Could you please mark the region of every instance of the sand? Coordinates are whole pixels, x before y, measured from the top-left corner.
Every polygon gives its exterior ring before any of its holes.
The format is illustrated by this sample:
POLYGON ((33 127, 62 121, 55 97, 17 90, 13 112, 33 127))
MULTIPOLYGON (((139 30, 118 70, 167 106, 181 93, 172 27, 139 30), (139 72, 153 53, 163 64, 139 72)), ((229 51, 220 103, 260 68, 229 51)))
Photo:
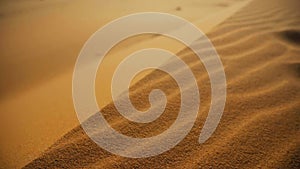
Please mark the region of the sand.
MULTIPOLYGON (((234 2, 236 1, 227 2, 225 7, 219 5, 224 0, 215 0, 208 3, 193 1, 186 2, 170 1, 164 3, 157 1, 148 2, 132 1, 125 3, 117 1, 92 1, 88 2, 59 0, 49 1, 29 0, 25 1, 0 1, 0 29, 1 39, 0 43, 1 59, 0 108, 1 112, 0 131, 1 135, 0 144, 0 165, 4 168, 20 168, 39 156, 51 145, 70 130, 79 124, 73 107, 71 91, 73 67, 80 50, 87 39, 103 25, 121 16, 137 12, 153 11, 166 12, 181 16, 198 25, 204 31, 208 31, 235 12, 242 6, 246 5, 249 1, 234 2), (191 16, 191 11, 198 14, 191 16)), ((153 39, 152 35, 132 38, 118 45, 109 53, 99 71, 97 82, 102 84, 96 87, 100 108, 111 102, 110 89, 110 79, 116 65, 131 52, 148 47, 158 47, 167 49, 176 53, 185 46, 171 39, 160 37, 153 39)), ((143 74, 135 78, 136 81, 144 76, 143 74)))
MULTIPOLYGON (((8 25, 0 28, 1 35, 7 42, 1 41, 1 77, 10 77, 1 83, 1 100, 0 107, 2 112, 1 119, 1 164, 4 168, 20 168, 26 164, 26 168, 102 168, 167 168, 202 168, 299 168, 299 148, 300 144, 299 131, 300 120, 299 113, 299 52, 300 13, 297 8, 300 4, 296 0, 282 1, 263 1, 255 0, 251 2, 225 2, 219 1, 203 4, 195 2, 186 3, 167 3, 158 7, 154 5, 133 3, 140 7, 126 10, 130 6, 107 4, 115 7, 111 15, 99 16, 95 4, 88 6, 76 1, 71 5, 68 1, 56 2, 43 1, 44 5, 37 5, 33 2, 16 5, 12 4, 11 10, 1 8, 1 25, 8 25), (190 50, 182 48, 182 44, 176 42, 164 44, 171 40, 163 37, 135 37, 114 48, 111 55, 113 59, 107 59, 107 66, 113 70, 114 66, 124 55, 142 47, 156 45, 163 47, 179 54, 191 67, 198 80, 201 97, 201 106, 197 120, 190 134, 173 149, 155 157, 140 159, 130 159, 111 154, 100 148, 89 139, 78 124, 72 105, 71 88, 72 69, 78 52, 88 36, 106 22, 123 14, 145 10, 169 12, 186 18, 208 33, 223 62, 227 79, 227 102, 221 123, 212 137, 204 144, 198 144, 198 138, 210 105, 210 84, 205 69, 190 50), (203 16, 208 12, 225 8, 224 11, 209 17, 203 16), (21 24, 23 30, 19 31, 21 24), (204 11, 198 11, 202 7, 204 11)), ((158 86, 168 94, 168 106, 163 115, 151 124, 139 124, 130 122, 119 115, 111 103, 102 109, 103 114, 114 128, 127 135, 138 137, 152 136, 160 133, 171 125, 177 115, 179 98, 177 86, 170 77, 158 71, 154 71, 131 87, 131 98, 138 109, 148 108, 148 92, 158 86)), ((103 106, 109 103, 109 94, 105 94, 106 101, 98 103, 103 106)), ((102 82, 101 69, 96 83, 102 82)), ((96 91, 108 91, 105 87, 96 91)), ((104 6, 102 12, 108 12, 104 6)))

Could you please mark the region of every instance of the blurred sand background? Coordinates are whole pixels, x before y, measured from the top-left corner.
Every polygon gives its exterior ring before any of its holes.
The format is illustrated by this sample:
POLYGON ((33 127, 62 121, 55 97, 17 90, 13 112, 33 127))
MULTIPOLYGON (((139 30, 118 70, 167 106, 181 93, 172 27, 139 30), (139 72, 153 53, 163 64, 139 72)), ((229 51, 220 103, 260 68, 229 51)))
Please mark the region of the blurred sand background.
MULTIPOLYGON (((169 167, 174 166, 187 168, 199 166, 208 167, 211 161, 213 166, 236 166, 251 167, 256 160, 258 166, 270 167, 279 165, 280 160, 284 162, 299 157, 299 46, 300 14, 297 10, 298 1, 290 0, 286 2, 260 1, 213 0, 209 1, 152 1, 146 2, 136 1, 102 1, 32 0, 20 1, 0 1, 0 45, 1 57, 0 109, 1 113, 0 124, 1 137, 0 142, 0 166, 4 168, 19 168, 29 163, 28 168, 41 167, 62 168, 103 167, 107 168, 120 167, 162 166, 169 167), (78 124, 72 101, 72 72, 79 52, 86 40, 103 25, 117 18, 131 13, 148 11, 155 12, 166 12, 180 16, 195 24, 209 36, 216 47, 224 64, 228 82, 228 98, 221 126, 214 137, 205 145, 196 145, 197 138, 209 106, 209 100, 203 101, 198 121, 188 138, 175 149, 155 158, 138 160, 132 160, 109 154, 92 143, 82 131, 78 124), (250 145, 257 145, 253 149, 250 145), (233 159, 232 164, 229 158, 233 159)), ((200 77, 206 72, 187 48, 179 42, 160 36, 144 35, 130 38, 120 43, 111 50, 100 69, 96 81, 96 89, 98 101, 105 114, 113 114, 110 120, 122 123, 114 127, 129 135, 134 135, 126 126, 128 122, 116 115, 114 107, 110 102, 110 79, 115 68, 122 59, 136 50, 151 47, 163 48, 179 54, 186 62, 191 63, 194 73, 200 77)), ((142 100, 135 100, 134 95, 143 95, 154 86, 160 84, 155 82, 145 85, 151 78, 163 76, 157 71, 150 73, 143 82, 144 73, 134 80, 140 84, 132 87, 133 99, 141 109, 149 106, 142 100)), ((132 126, 139 135, 156 135, 159 129, 165 129, 172 120, 172 116, 165 125, 151 124, 155 131, 145 134, 132 126)), ((201 96, 209 98, 209 84, 199 83, 201 96)), ((170 96, 170 113, 175 111, 178 97, 170 96)), ((173 83, 167 78, 164 88, 172 88, 173 83)))

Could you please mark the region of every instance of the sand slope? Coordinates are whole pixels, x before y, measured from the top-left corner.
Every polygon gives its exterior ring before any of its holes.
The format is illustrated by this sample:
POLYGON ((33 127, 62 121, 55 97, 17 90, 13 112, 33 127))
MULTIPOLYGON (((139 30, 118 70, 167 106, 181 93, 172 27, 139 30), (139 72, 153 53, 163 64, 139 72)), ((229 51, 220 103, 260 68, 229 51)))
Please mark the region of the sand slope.
MULTIPOLYGON (((208 34, 216 48, 224 64, 228 86, 226 107, 220 124, 213 136, 206 143, 199 145, 198 137, 210 105, 210 86, 206 71, 203 66, 189 49, 182 50, 179 54, 190 66, 197 78, 201 96, 201 106, 197 120, 192 130, 187 137, 174 148, 160 155, 154 157, 141 159, 133 159, 116 156, 102 149, 90 140, 80 127, 76 127, 55 143, 38 158, 29 163, 25 168, 56 168, 134 168, 197 168, 201 167, 208 168, 300 168, 300 83, 299 79, 300 75, 300 13, 298 9, 300 3, 296 0, 280 1, 282 0, 265 1, 255 0, 234 15, 208 34)), ((131 98, 135 106, 142 110, 148 108, 147 96, 150 90, 158 87, 166 92, 168 99, 167 109, 160 118, 150 124, 139 124, 130 122, 119 115, 111 103, 101 111, 112 126, 117 130, 125 134, 136 137, 145 137, 158 134, 171 125, 177 114, 179 106, 180 98, 176 84, 169 76, 159 71, 154 71, 131 88, 131 98)))
MULTIPOLYGON (((137 12, 154 11, 165 12, 181 16, 195 24, 206 32, 249 2, 249 0, 238 1, 232 0, 228 1, 220 0, 203 1, 193 0, 185 1, 171 0, 163 2, 159 0, 146 1, 134 0, 123 1, 115 0, 91 0, 87 1, 75 0, 30 0, 22 1, 0 0, 0 54, 0 113, 0 168, 20 168, 39 156, 51 145, 70 130, 78 125, 78 120, 72 104, 72 75, 77 56, 86 40, 97 30, 109 22, 119 17, 137 12)), ((105 59, 105 64, 101 66, 105 71, 100 71, 98 80, 101 85, 97 85, 97 92, 101 98, 99 105, 103 107, 110 103, 110 84, 111 74, 120 60, 129 54, 139 49, 154 47, 166 49, 176 53, 185 46, 171 39, 149 36, 132 38, 119 45, 110 52, 105 59)))

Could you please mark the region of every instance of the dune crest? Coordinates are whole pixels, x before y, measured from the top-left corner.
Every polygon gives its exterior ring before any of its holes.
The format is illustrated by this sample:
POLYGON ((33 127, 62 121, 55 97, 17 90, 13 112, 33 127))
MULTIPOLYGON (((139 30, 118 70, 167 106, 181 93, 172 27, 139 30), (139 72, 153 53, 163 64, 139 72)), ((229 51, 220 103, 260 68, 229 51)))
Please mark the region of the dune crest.
MULTIPOLYGON (((300 53, 299 37, 300 27, 300 13, 298 9, 300 2, 296 0, 280 1, 282 0, 266 1, 254 0, 249 4, 210 32, 208 36, 215 46, 223 62, 227 79, 227 100, 225 110, 219 126, 213 136, 205 144, 198 144, 199 133, 207 114, 210 104, 210 84, 204 67, 194 54, 187 48, 177 53, 190 67, 197 78, 201 97, 201 105, 196 122, 188 136, 174 148, 160 155, 148 158, 134 159, 121 157, 110 153, 102 149, 89 139, 80 126, 76 127, 56 142, 39 157, 28 164, 23 168, 143 168, 224 168, 300 168, 300 162, 300 85, 299 74, 300 61, 299 57, 300 53)), ((160 71, 153 71, 130 88, 132 103, 139 109, 145 109, 150 106, 147 101, 149 92, 154 88, 161 88, 168 95, 168 104, 163 115, 153 122, 146 124, 133 123, 123 118, 116 110, 112 103, 104 107, 101 111, 111 126, 122 133, 135 137, 146 137, 157 135, 171 125, 177 114, 179 108, 180 96, 177 86, 172 78, 160 71)))
MULTIPOLYGON (((225 0, 200 1, 196 0, 183 1, 173 0, 164 1, 158 0, 147 1, 133 0, 128 1, 110 0, 89 0, 88 2, 79 0, 28 0, 24 1, 16 0, 0 0, 0 33, 1 37, 0 46, 1 55, 0 60, 0 80, 0 108, 1 112, 0 123, 0 132, 3 136, 0 140, 0 166, 4 168, 20 168, 39 156, 50 146, 70 130, 78 125, 78 121, 72 101, 72 75, 77 56, 85 42, 94 32, 109 22, 122 16, 139 12, 163 12, 173 14, 184 18, 198 26, 205 32, 207 32, 222 21, 230 16, 241 7, 247 4, 251 0, 228 1, 225 6, 217 5, 225 0)), ((99 106, 103 107, 111 102, 110 91, 110 85, 111 73, 115 70, 115 66, 127 55, 140 49, 151 47, 162 48, 176 53, 186 46, 172 39, 154 35, 145 35, 127 39, 105 57, 104 71, 99 70, 100 85, 96 89, 101 88, 99 106)), ((145 76, 143 74, 135 80, 145 76)))

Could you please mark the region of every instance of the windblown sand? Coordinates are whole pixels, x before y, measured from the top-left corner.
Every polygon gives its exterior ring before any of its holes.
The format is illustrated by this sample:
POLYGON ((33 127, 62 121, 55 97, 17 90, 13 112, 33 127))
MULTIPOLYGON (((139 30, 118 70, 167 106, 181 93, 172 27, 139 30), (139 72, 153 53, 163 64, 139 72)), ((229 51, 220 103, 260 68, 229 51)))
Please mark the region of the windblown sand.
MULTIPOLYGON (((187 47, 177 53, 190 67, 197 78, 201 100, 200 108, 196 122, 187 137, 174 148, 158 156, 147 158, 134 159, 122 157, 112 154, 97 146, 84 132, 80 126, 76 127, 63 136, 39 156, 23 168, 202 168, 300 168, 300 74, 300 13, 299 9, 300 3, 296 0, 270 0, 266 1, 254 0, 215 28, 207 34, 218 51, 224 66, 227 79, 227 98, 225 110, 218 128, 209 140, 203 144, 198 144, 198 138, 210 105, 210 85, 206 70, 194 54, 187 47)), ((161 117, 149 124, 141 124, 128 121, 119 114, 112 103, 104 107, 101 111, 111 126, 122 133, 134 137, 149 137, 161 133, 170 126, 176 118, 180 104, 180 93, 174 80, 166 74, 160 71, 153 71, 130 88, 132 101, 137 109, 142 110, 149 108, 148 95, 151 90, 157 88, 162 89, 168 97, 168 105, 161 117)), ((227 6, 221 2, 220 6, 227 6)), ((154 36, 153 39, 161 37, 154 36)))
MULTIPOLYGON (((146 1, 134 0, 125 1, 111 0, 89 0, 88 2, 80 0, 42 0, 30 0, 22 1, 0 0, 0 51, 1 55, 0 60, 0 113, 0 166, 4 168, 20 168, 39 156, 50 146, 66 133, 79 124, 72 102, 72 75, 77 56, 87 39, 97 30, 109 22, 122 16, 133 13, 149 11, 170 13, 183 17, 193 23, 206 32, 230 16, 240 8, 250 1, 228 1, 226 6, 219 6, 224 0, 199 1, 197 0, 183 1, 171 0, 163 2, 159 0, 146 1)), ((146 35, 131 38, 119 44, 105 57, 104 62, 101 66, 98 73, 96 91, 101 109, 111 102, 110 89, 112 74, 116 67, 122 59, 137 50, 152 47, 162 48, 176 53, 186 46, 170 38, 160 37, 153 38, 153 35, 146 35)), ((147 73, 143 72, 134 81, 141 79, 147 73)))

